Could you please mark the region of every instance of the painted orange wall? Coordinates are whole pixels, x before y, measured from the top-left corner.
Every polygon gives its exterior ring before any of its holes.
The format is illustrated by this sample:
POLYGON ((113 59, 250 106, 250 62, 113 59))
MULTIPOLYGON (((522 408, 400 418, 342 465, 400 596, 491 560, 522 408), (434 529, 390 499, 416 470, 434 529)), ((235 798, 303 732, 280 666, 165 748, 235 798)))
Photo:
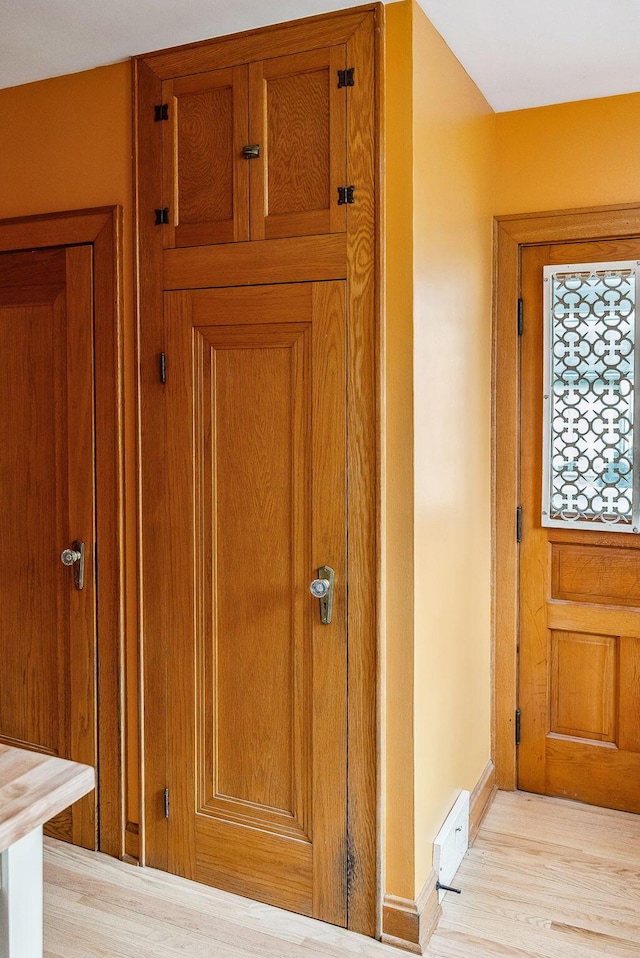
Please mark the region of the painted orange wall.
MULTIPOLYGON (((0 91, 0 115, 2 119, 2 147, 0 151, 0 218, 119 204, 124 207, 124 285, 127 370, 126 383, 126 407, 130 413, 127 423, 129 449, 134 449, 135 415, 133 349, 134 336, 133 319, 132 194, 131 156, 132 152, 130 65, 125 63, 0 91)), ((128 592, 128 613, 130 640, 128 648, 129 684, 129 757, 133 768, 137 767, 136 660, 135 578, 128 592)), ((127 464, 127 486, 131 500, 127 525, 128 541, 135 544, 135 458, 130 455, 127 464)), ((128 790, 128 816, 131 821, 138 821, 136 780, 131 779, 128 790)))
POLYGON ((496 214, 504 214, 634 202, 640 200, 640 138, 637 131, 640 118, 640 93, 610 97, 500 114, 496 118, 497 137, 496 214))

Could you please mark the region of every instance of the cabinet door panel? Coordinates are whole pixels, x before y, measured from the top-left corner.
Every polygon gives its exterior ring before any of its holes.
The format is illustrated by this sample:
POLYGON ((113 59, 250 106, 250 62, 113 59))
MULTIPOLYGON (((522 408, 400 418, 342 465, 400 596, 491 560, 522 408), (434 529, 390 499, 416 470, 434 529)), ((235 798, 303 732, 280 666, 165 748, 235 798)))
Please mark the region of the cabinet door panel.
POLYGON ((341 45, 296 55, 281 57, 250 64, 250 140, 261 145, 261 157, 251 162, 251 236, 252 240, 345 231, 346 227, 346 207, 338 205, 338 188, 346 185, 346 88, 339 88, 337 71, 346 67, 346 49, 341 45))
POLYGON ((163 227, 165 247, 180 247, 245 240, 249 239, 248 216, 249 165, 242 153, 248 134, 248 71, 246 65, 178 79, 163 84, 163 93, 169 106, 169 119, 164 140, 164 182, 165 204, 169 209, 169 223, 163 227))

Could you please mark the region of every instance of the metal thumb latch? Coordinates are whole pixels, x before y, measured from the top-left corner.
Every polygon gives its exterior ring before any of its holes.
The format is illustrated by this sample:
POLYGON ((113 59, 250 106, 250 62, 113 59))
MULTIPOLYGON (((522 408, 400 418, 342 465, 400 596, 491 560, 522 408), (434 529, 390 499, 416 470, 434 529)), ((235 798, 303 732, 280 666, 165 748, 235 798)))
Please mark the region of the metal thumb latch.
POLYGON ((310 585, 310 591, 313 596, 319 599, 320 603, 320 617, 323 624, 330 624, 332 619, 333 598, 335 574, 333 569, 327 566, 323 566, 318 569, 318 578, 312 581, 310 585))
POLYGON ((85 543, 76 539, 72 544, 72 547, 64 550, 61 554, 61 561, 65 566, 74 568, 74 584, 76 589, 80 591, 84 588, 85 543))

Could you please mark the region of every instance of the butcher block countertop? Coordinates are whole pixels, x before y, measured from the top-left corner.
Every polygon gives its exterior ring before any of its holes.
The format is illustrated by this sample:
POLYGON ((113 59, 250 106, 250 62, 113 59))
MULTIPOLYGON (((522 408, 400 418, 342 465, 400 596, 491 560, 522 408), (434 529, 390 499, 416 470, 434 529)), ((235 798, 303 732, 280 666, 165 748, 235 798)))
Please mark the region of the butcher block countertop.
POLYGON ((0 853, 95 788, 95 773, 92 767, 43 754, 0 744, 0 853))

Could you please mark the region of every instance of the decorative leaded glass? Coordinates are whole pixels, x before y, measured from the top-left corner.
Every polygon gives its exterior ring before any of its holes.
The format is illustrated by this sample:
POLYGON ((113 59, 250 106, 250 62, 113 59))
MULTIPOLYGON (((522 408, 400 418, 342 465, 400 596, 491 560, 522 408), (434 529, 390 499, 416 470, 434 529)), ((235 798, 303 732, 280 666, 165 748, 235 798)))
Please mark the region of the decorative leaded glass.
POLYGON ((631 262, 581 264, 544 268, 545 318, 544 428, 542 525, 638 532, 638 497, 639 473, 634 426, 639 415, 635 384, 636 362, 636 291, 638 287, 639 263, 631 262))

